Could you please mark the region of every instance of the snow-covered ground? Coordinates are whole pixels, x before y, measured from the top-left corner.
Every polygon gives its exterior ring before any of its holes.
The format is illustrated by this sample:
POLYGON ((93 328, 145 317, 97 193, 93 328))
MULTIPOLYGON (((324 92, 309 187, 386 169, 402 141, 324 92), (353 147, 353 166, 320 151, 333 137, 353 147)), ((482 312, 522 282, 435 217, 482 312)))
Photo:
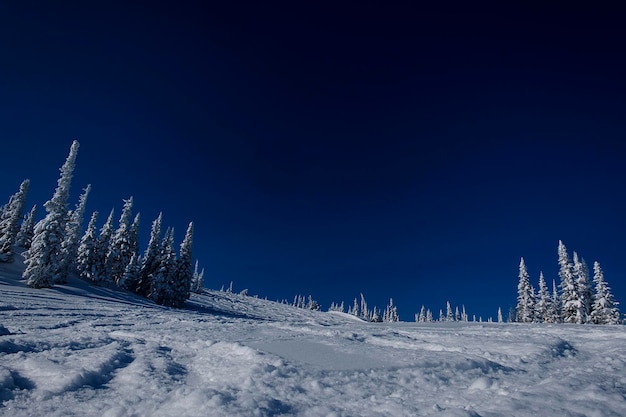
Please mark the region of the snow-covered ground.
POLYGON ((209 291, 202 295, 193 295, 184 311, 160 307, 134 295, 70 280, 70 285, 40 290, 28 289, 19 279, 20 265, 0 263, 0 416, 13 416, 375 416, 626 416, 626 330, 624 326, 530 325, 473 323, 393 324, 369 324, 340 313, 313 312, 245 296, 209 291))

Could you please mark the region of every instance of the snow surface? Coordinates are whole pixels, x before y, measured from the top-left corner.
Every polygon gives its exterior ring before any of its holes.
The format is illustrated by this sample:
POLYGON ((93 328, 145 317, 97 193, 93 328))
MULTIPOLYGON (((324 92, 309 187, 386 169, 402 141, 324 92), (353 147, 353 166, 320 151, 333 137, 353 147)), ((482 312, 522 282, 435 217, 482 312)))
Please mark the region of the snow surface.
POLYGON ((167 309, 130 294, 71 280, 69 285, 37 290, 28 288, 19 280, 20 264, 0 264, 0 416, 335 416, 626 416, 626 331, 624 326, 600 326, 476 323, 414 323, 370 324, 339 313, 312 312, 247 296, 213 291, 191 297, 184 310, 167 309))

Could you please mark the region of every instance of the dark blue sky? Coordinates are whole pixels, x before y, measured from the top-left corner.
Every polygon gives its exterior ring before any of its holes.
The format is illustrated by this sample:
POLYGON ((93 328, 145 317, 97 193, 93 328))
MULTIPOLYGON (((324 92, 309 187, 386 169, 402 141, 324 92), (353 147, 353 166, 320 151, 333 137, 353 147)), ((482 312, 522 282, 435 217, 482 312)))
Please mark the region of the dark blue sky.
POLYGON ((515 304, 519 256, 525 257, 535 284, 541 268, 549 280, 557 278, 556 249, 559 238, 591 263, 599 259, 618 299, 626 303, 625 229, 626 135, 626 67, 624 15, 617 9, 511 6, 480 10, 451 4, 427 7, 388 5, 365 1, 311 6, 241 2, 205 5, 186 2, 157 7, 132 3, 95 5, 12 2, 0 5, 1 62, 0 69, 0 133, 3 165, 0 195, 8 197, 26 176, 32 180, 29 202, 41 204, 52 195, 58 171, 74 138, 81 142, 71 204, 88 182, 94 184, 87 210, 107 213, 113 205, 119 215, 123 198, 133 195, 143 220, 141 233, 146 240, 150 223, 162 209, 165 224, 175 227, 179 241, 189 220, 196 222, 195 254, 206 271, 206 286, 216 289, 233 280, 235 287, 276 300, 311 293, 326 309, 331 301, 349 301, 363 291, 368 301, 381 307, 393 296, 405 321, 424 304, 437 312, 448 300, 486 318, 515 304))

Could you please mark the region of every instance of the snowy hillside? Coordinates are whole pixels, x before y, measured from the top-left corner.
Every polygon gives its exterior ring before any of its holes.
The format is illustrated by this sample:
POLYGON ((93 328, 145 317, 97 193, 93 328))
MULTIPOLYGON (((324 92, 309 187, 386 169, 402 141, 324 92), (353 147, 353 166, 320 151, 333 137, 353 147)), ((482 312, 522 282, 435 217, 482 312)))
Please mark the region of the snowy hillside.
POLYGON ((249 297, 213 291, 191 297, 184 310, 168 309, 131 294, 89 285, 77 280, 49 289, 30 289, 19 280, 20 264, 0 264, 0 415, 8 416, 484 416, 626 416, 626 328, 620 326, 541 325, 469 323, 383 324, 364 323, 344 314, 314 312, 249 297))

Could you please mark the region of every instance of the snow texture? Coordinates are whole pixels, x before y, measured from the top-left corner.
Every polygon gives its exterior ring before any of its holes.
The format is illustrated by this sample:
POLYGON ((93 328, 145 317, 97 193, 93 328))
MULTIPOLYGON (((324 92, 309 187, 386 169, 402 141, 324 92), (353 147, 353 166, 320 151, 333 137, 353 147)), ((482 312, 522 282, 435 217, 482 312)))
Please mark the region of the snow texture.
POLYGON ((346 313, 310 311, 253 297, 215 291, 193 294, 181 311, 156 305, 152 301, 119 290, 94 286, 70 277, 69 284, 42 289, 28 288, 20 277, 22 266, 18 263, 0 265, 0 416, 20 417, 25 416, 352 416, 626 416, 626 332, 624 326, 447 322, 441 323, 368 323, 346 313))

